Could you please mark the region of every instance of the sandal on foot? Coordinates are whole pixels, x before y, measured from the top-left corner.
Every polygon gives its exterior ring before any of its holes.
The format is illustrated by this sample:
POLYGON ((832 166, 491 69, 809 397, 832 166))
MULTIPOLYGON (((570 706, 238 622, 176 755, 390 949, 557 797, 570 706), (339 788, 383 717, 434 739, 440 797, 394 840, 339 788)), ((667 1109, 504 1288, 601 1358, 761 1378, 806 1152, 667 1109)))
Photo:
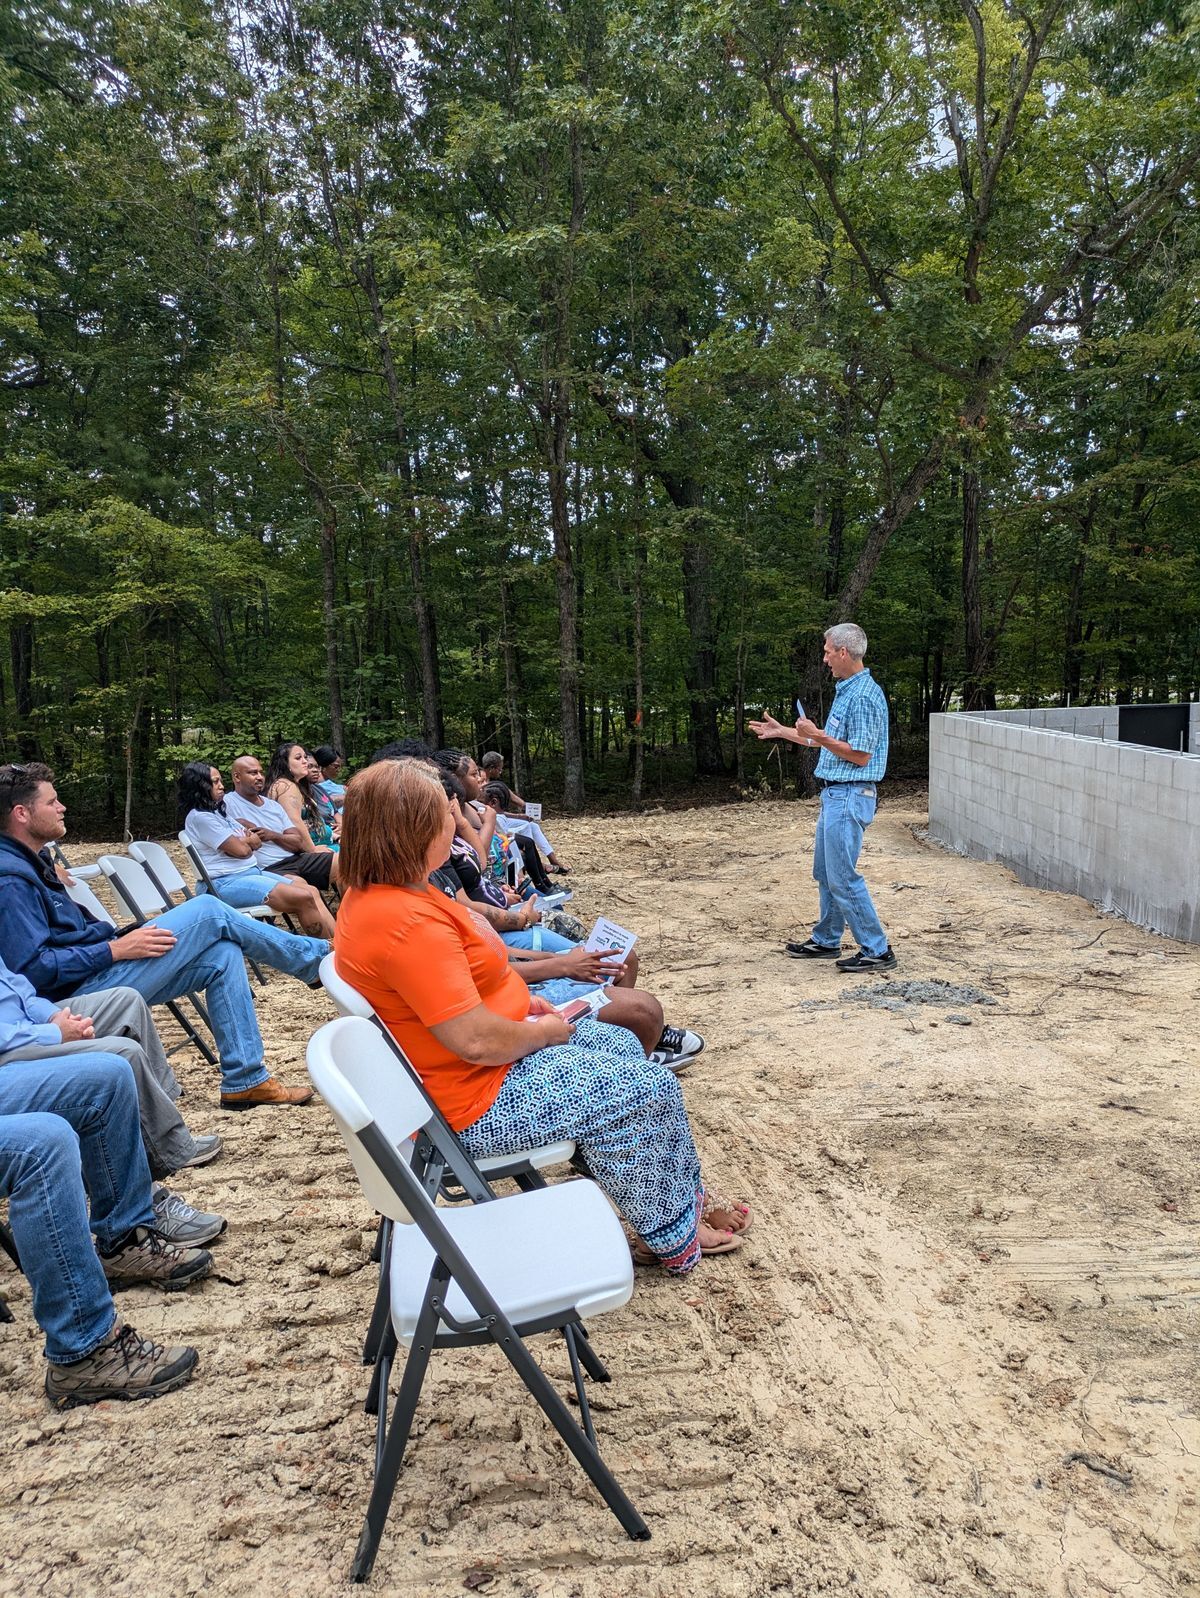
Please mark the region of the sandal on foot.
MULTIPOLYGON (((701 1244, 700 1253, 704 1256, 729 1254, 741 1248, 741 1238, 737 1235, 724 1235, 719 1243, 708 1245, 701 1244)), ((661 1265, 661 1259, 642 1240, 638 1239, 631 1242, 631 1252, 635 1264, 645 1266, 661 1265)))
POLYGON ((739 1238, 751 1229, 754 1218, 748 1205, 727 1200, 719 1196, 713 1196, 706 1193, 700 1216, 701 1222, 721 1231, 730 1231, 739 1238), (720 1221, 713 1220, 713 1216, 719 1214, 730 1218, 720 1221))

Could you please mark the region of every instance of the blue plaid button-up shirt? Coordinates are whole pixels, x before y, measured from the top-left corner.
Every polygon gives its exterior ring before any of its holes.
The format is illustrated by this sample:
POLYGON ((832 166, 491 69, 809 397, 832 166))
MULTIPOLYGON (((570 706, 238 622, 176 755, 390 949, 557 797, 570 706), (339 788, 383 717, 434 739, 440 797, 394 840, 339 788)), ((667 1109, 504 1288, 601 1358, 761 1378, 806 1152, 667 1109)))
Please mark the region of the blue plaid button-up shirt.
POLYGON ((871 759, 862 767, 822 749, 815 768, 815 777, 832 782, 850 781, 870 783, 882 780, 886 771, 889 744, 888 707, 883 691, 874 680, 869 669, 865 668, 852 676, 838 682, 824 730, 828 736, 847 743, 856 751, 869 752, 871 759))

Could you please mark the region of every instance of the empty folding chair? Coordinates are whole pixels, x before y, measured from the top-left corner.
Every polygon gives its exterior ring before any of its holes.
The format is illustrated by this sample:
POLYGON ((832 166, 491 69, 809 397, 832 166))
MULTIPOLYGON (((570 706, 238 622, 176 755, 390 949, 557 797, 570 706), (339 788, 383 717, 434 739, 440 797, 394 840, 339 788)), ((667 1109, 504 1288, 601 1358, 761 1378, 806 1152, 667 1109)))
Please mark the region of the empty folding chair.
MULTIPOLYGON (((464 1177, 458 1140, 447 1140, 425 1091, 396 1065, 396 1058, 377 1028, 359 1016, 330 1021, 311 1038, 307 1053, 309 1075, 339 1127, 365 1194, 375 1209, 392 1219, 390 1310, 394 1336, 409 1351, 383 1448, 377 1454, 373 1487, 351 1574, 357 1583, 368 1579, 389 1510, 429 1359, 436 1349, 495 1342, 630 1537, 647 1540, 649 1530, 598 1452, 578 1353, 583 1319, 622 1307, 633 1294, 632 1260, 621 1224, 598 1185, 580 1180, 451 1208, 438 1207, 412 1165, 413 1137, 425 1138, 448 1167, 464 1177), (556 1329, 565 1335, 581 1417, 579 1424, 529 1352, 524 1337, 556 1329)), ((386 1379, 380 1405, 386 1413, 386 1379)))
MULTIPOLYGON (((546 1186, 542 1171, 552 1166, 571 1163, 576 1154, 575 1142, 566 1140, 504 1156, 489 1156, 471 1164, 482 1180, 464 1189, 454 1179, 458 1197, 462 1191, 477 1201, 492 1197, 490 1182, 512 1178, 523 1190, 546 1186)), ((341 1014, 372 1021, 405 1072, 419 1083, 419 1075, 401 1048, 378 1016, 367 999, 336 972, 332 952, 322 960, 319 974, 322 985, 341 1014)), ((374 1253, 381 1265, 379 1288, 363 1348, 363 1365, 375 1364, 387 1326, 389 1257, 391 1223, 386 1214, 382 1214, 374 1253)), ((365 1403, 366 1412, 374 1415, 378 1410, 378 1381, 374 1380, 365 1403)), ((428 1146, 421 1146, 416 1155, 418 1168, 424 1170, 430 1152, 428 1146)), ((443 1135, 459 1143, 456 1136, 434 1107, 443 1135)), ((470 1160, 459 1144, 462 1160, 470 1160)))
MULTIPOLYGON (((167 851, 161 844, 150 840, 131 842, 129 848, 130 857, 141 864, 169 907, 174 901, 174 895, 179 892, 187 899, 196 897, 196 890, 187 883, 167 851)), ((239 912, 256 919, 274 919, 275 913, 268 905, 249 907, 239 912)), ((260 985, 266 986, 265 974, 251 956, 247 955, 247 961, 260 985)))
MULTIPOLYGON (((143 925, 166 909, 171 908, 170 900, 164 897, 142 865, 132 859, 110 855, 100 856, 100 868, 118 900, 130 913, 138 925, 143 925)), ((218 1066, 217 1057, 204 1038, 187 1017, 176 1000, 166 1001, 166 1007, 184 1031, 185 1041, 166 1052, 171 1053, 188 1043, 193 1044, 211 1065, 218 1066)), ((204 1003, 194 991, 185 995, 204 1023, 211 1032, 211 1023, 204 1003)))
POLYGON ((67 894, 78 907, 84 910, 96 920, 114 927, 116 926, 112 913, 107 909, 87 883, 78 879, 66 888, 67 894))

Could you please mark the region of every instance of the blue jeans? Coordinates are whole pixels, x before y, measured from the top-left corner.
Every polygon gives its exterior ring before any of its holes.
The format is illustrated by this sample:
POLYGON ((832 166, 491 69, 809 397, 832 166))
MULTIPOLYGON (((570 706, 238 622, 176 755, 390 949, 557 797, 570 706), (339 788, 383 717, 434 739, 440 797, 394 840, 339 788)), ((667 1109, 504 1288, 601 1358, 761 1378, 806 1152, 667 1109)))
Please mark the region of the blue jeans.
POLYGON ((285 879, 283 875, 270 873, 256 866, 250 866, 244 870, 227 874, 213 878, 213 888, 218 898, 236 909, 242 909, 264 904, 269 896, 285 879))
POLYGON ((150 1175, 141 1140, 137 1092, 131 1066, 117 1055, 89 1054, 49 1072, 40 1061, 10 1062, 0 1069, 0 1197, 8 1197, 10 1224, 32 1292, 34 1315, 46 1338, 46 1357, 58 1364, 82 1359, 108 1337, 115 1320, 113 1300, 90 1233, 85 1188, 91 1203, 91 1230, 102 1247, 111 1245, 136 1225, 153 1226, 150 1175))
POLYGON ((509 947, 554 954, 565 953, 576 947, 571 941, 545 927, 533 926, 522 930, 504 932, 499 934, 505 944, 509 947))
POLYGON ((827 947, 839 947, 847 924, 861 949, 872 955, 882 955, 888 947, 887 938, 857 864, 865 830, 875 816, 876 802, 873 789, 864 790, 864 785, 848 783, 826 787, 822 792, 814 846, 813 876, 819 887, 820 918, 811 931, 814 942, 827 947))
POLYGON ((120 986, 134 987, 150 1005, 176 999, 190 991, 204 991, 221 1062, 222 1092, 242 1092, 267 1080, 262 1044, 243 956, 311 983, 317 978, 320 962, 331 947, 327 941, 293 934, 239 914, 210 893, 187 901, 156 918, 153 925, 168 928, 176 935, 176 944, 162 957, 117 962, 76 989, 72 997, 120 986))

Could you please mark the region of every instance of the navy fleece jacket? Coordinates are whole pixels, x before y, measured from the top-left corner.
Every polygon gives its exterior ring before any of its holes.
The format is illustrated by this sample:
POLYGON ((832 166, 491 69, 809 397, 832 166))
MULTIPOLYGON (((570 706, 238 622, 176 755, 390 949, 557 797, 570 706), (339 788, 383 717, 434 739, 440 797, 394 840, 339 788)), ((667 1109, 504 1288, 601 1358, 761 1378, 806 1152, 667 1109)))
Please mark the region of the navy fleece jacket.
POLYGON ((95 920, 71 900, 46 853, 38 855, 5 834, 0 834, 0 956, 9 969, 26 977, 41 997, 55 1000, 67 997, 92 977, 108 969, 113 964, 109 941, 115 936, 113 927, 95 920))

